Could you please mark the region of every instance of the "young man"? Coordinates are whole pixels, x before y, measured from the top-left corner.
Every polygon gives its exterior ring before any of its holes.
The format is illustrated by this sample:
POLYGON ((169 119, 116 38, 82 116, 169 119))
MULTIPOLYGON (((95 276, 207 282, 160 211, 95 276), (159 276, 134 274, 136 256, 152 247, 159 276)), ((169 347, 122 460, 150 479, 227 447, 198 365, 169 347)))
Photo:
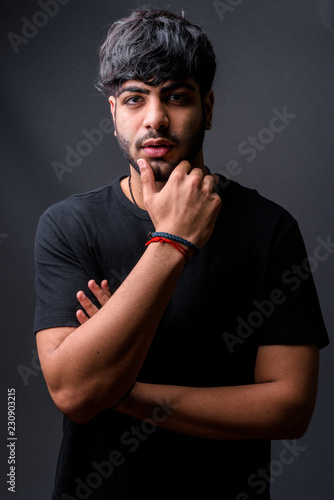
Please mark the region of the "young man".
MULTIPOLYGON (((157 10, 136 10, 128 17, 113 24, 101 49, 100 89, 108 95, 118 142, 130 165, 130 174, 105 187, 72 197, 49 208, 41 218, 36 239, 36 278, 37 300, 35 330, 42 369, 53 401, 64 415, 64 433, 52 499, 154 499, 217 498, 247 500, 251 498, 270 499, 270 439, 297 439, 307 430, 316 400, 319 349, 329 343, 310 272, 299 273, 302 264, 307 271, 306 251, 296 222, 285 210, 255 192, 209 172, 203 161, 204 132, 211 128, 214 99, 212 88, 216 60, 210 42, 200 28, 171 13, 157 10)), ((292 444, 283 458, 288 461, 293 453, 292 444)))

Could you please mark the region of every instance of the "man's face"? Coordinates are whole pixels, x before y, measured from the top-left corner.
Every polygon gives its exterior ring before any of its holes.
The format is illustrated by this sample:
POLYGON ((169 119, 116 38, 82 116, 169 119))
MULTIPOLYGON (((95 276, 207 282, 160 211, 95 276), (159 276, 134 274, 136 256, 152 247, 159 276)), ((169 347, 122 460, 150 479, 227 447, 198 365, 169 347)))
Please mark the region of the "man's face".
POLYGON ((125 156, 138 173, 137 159, 142 158, 147 160, 154 172, 156 181, 166 182, 174 168, 183 160, 187 160, 195 167, 202 154, 202 147, 207 121, 211 119, 213 100, 213 94, 211 90, 202 100, 199 87, 193 77, 183 81, 168 81, 160 86, 153 87, 136 80, 126 81, 119 90, 116 96, 109 99, 115 127, 115 133, 119 144, 125 156))

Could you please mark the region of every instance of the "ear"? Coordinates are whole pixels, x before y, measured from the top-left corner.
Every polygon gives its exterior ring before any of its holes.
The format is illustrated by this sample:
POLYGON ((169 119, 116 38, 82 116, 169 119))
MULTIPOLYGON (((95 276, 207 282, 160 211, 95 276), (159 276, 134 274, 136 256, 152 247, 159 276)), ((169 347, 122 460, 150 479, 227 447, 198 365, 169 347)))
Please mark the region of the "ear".
POLYGON ((213 108, 214 104, 214 93, 212 89, 210 89, 205 95, 203 99, 205 118, 205 124, 206 130, 207 130, 211 129, 212 125, 213 108))
POLYGON ((114 135, 117 136, 116 127, 116 99, 114 96, 110 96, 108 99, 110 106, 111 113, 114 125, 114 135))

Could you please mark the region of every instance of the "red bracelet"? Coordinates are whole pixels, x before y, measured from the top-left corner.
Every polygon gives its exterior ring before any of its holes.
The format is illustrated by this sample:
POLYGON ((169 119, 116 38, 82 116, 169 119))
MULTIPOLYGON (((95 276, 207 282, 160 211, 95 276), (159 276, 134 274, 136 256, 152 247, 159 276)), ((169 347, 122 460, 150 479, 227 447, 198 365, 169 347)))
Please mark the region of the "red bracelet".
POLYGON ((185 260, 185 264, 186 266, 189 262, 189 256, 187 250, 183 247, 174 241, 171 240, 167 238, 161 237, 154 237, 146 243, 145 246, 147 246, 151 243, 155 242, 164 243, 168 243, 182 254, 185 260))

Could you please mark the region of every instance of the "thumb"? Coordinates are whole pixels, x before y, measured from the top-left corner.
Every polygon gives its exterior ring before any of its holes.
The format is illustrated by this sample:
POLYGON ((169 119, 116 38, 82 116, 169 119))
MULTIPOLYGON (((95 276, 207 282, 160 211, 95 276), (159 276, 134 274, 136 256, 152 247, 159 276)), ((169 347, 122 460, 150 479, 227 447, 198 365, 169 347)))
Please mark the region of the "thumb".
POLYGON ((149 164, 146 160, 142 159, 138 159, 137 163, 140 169, 142 187, 143 191, 143 194, 144 200, 147 195, 157 192, 155 184, 154 175, 153 171, 149 164))

